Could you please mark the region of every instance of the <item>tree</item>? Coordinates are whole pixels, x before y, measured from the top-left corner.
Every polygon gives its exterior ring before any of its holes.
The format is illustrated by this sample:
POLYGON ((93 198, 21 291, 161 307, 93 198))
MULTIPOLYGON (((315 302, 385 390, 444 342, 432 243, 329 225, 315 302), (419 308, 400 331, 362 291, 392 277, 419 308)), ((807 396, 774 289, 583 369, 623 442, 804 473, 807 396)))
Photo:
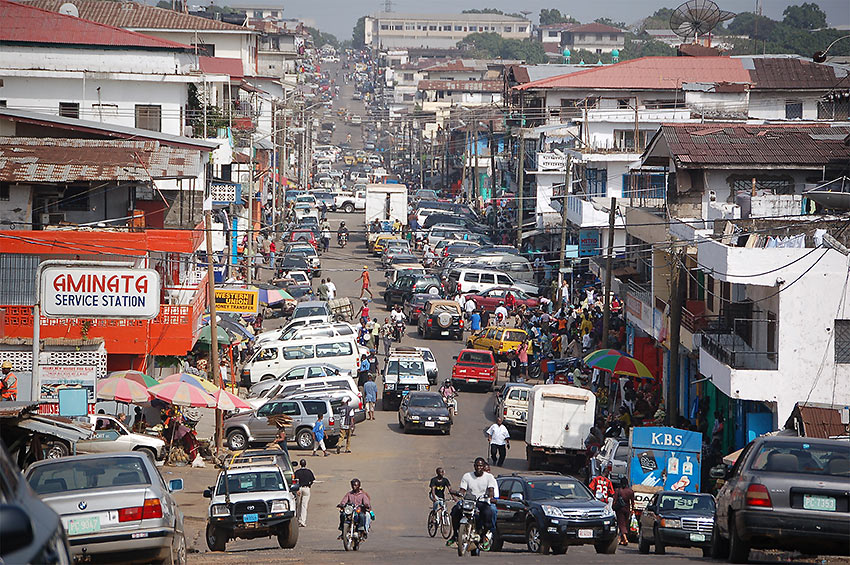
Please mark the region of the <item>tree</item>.
POLYGON ((751 12, 741 12, 727 25, 730 34, 748 36, 753 39, 763 40, 767 40, 772 38, 776 32, 778 26, 782 25, 781 23, 764 16, 758 16, 751 12))
POLYGON ((816 3, 804 3, 800 6, 794 5, 788 6, 783 12, 783 23, 794 28, 808 30, 819 29, 827 27, 827 20, 826 15, 816 3))
POLYGON ((501 10, 493 8, 485 8, 481 9, 471 9, 463 10, 462 13, 475 14, 491 14, 504 15, 504 12, 501 10))
POLYGON ((352 32, 352 47, 355 49, 362 49, 365 45, 365 24, 366 16, 361 16, 356 22, 352 32))
POLYGON ((166 9, 172 9, 172 4, 170 1, 166 0, 159 0, 159 1, 156 5, 156 7, 166 9))
POLYGON ((325 32, 321 32, 320 30, 308 26, 305 29, 311 34, 315 47, 319 48, 327 44, 329 44, 335 48, 339 48, 339 42, 335 35, 325 32))
POLYGON ((649 29, 669 29, 670 18, 674 10, 671 8, 660 8, 649 17, 644 19, 640 27, 642 30, 649 29))
POLYGON ((562 23, 578 23, 578 20, 567 15, 561 14, 560 10, 556 9, 541 9, 540 12, 539 19, 540 25, 546 25, 562 23))
POLYGON ((522 60, 530 64, 546 63, 546 56, 541 43, 529 40, 505 39, 496 33, 474 33, 468 35, 456 45, 460 48, 469 51, 472 56, 479 58, 494 58, 522 60))
POLYGON ((601 17, 603 18, 598 18, 594 20, 597 23, 617 28, 623 30, 629 26, 624 22, 613 21, 612 19, 605 17, 601 17))

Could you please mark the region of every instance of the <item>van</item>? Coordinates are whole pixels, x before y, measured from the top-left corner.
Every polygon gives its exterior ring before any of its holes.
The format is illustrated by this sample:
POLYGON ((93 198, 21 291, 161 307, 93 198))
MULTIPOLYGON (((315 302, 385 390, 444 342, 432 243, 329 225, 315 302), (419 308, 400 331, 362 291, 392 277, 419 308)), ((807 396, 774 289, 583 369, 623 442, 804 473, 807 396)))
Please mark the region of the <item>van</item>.
POLYGON ((497 270, 488 270, 476 268, 450 268, 447 274, 447 278, 451 284, 450 288, 456 289, 461 294, 475 293, 486 290, 495 286, 504 287, 514 287, 528 294, 536 295, 540 292, 536 285, 530 285, 522 281, 517 281, 508 274, 501 272, 501 264, 497 270))
POLYGON ((281 381, 258 396, 248 398, 247 402, 256 408, 273 398, 278 398, 318 391, 345 390, 359 396, 359 392, 356 383, 350 375, 330 375, 281 381))
MULTIPOLYGON (((332 323, 334 324, 320 322, 295 325, 291 324, 282 329, 262 333, 256 337, 256 344, 264 345, 276 341, 289 341, 295 339, 301 339, 309 337, 326 337, 355 336, 356 332, 352 325, 344 322, 332 323)), ((306 320, 321 320, 321 316, 317 318, 306 318, 306 320)), ((305 320, 305 317, 298 320, 305 320)))
POLYGON ((315 336, 285 341, 276 341, 263 344, 259 348, 245 365, 242 372, 242 385, 248 387, 264 378, 273 378, 294 366, 314 362, 321 362, 333 364, 347 371, 352 369, 355 373, 359 366, 359 349, 353 335, 334 338, 323 336, 315 336))
POLYGON ((530 285, 535 285, 535 277, 533 269, 530 262, 525 258, 517 255, 506 253, 494 253, 492 254, 477 254, 457 257, 452 260, 453 267, 458 267, 464 265, 481 269, 490 267, 495 268, 509 275, 516 281, 521 281, 530 285))

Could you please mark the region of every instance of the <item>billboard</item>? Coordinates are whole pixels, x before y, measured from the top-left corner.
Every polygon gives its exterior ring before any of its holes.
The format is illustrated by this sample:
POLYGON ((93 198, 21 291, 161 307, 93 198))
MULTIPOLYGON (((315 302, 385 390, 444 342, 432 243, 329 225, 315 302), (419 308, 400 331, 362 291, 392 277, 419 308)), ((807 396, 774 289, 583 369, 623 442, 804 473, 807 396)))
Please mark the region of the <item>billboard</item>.
POLYGON ((40 298, 41 314, 47 317, 63 318, 154 319, 160 312, 160 276, 155 270, 124 267, 96 266, 49 266, 42 269, 40 279, 40 298))
POLYGON ((599 229, 581 229, 579 232, 579 243, 578 256, 583 257, 598 256, 601 252, 601 234, 599 229))
POLYGON ((242 290, 215 289, 215 304, 217 312, 248 313, 256 314, 258 310, 258 291, 242 290))
POLYGON ((637 485, 689 492, 700 492, 702 433, 668 427, 634 427, 632 431, 630 443, 630 482, 633 486, 637 485))
POLYGON ((97 366, 74 366, 40 365, 39 370, 39 403, 59 404, 59 389, 66 387, 79 387, 87 391, 88 404, 95 404, 95 390, 97 374, 97 366))

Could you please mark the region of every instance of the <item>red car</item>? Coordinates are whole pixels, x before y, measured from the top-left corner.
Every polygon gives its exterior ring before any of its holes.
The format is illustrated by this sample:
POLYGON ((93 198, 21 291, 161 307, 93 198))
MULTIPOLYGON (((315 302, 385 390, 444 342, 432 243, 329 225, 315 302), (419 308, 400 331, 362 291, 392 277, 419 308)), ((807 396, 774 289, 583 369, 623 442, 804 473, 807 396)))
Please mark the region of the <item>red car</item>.
POLYGON ((318 241, 316 240, 314 232, 312 230, 304 229, 293 230, 290 234, 290 242, 307 242, 311 244, 314 248, 318 248, 318 241))
POLYGON ((506 301, 506 297, 508 292, 512 294, 515 300, 516 305, 523 304, 529 308, 536 308, 539 304, 539 300, 528 295, 521 290, 509 287, 494 287, 476 294, 465 295, 467 300, 472 300, 476 305, 477 309, 483 311, 494 312, 501 302, 506 301))
POLYGON ((456 362, 452 370, 452 383, 455 388, 473 387, 483 387, 490 391, 494 390, 498 373, 498 367, 491 351, 472 349, 463 349, 456 358, 456 362))

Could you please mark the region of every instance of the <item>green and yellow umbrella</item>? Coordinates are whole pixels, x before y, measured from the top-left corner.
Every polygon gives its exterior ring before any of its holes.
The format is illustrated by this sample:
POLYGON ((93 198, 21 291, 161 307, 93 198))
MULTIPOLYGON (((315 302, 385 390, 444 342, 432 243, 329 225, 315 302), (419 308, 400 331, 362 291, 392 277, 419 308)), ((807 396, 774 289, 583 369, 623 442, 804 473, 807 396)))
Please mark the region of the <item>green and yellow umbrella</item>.
POLYGON ((620 355, 605 355, 592 360, 587 364, 591 367, 617 374, 626 375, 643 380, 655 380, 655 378, 646 366, 641 362, 633 358, 620 355))

